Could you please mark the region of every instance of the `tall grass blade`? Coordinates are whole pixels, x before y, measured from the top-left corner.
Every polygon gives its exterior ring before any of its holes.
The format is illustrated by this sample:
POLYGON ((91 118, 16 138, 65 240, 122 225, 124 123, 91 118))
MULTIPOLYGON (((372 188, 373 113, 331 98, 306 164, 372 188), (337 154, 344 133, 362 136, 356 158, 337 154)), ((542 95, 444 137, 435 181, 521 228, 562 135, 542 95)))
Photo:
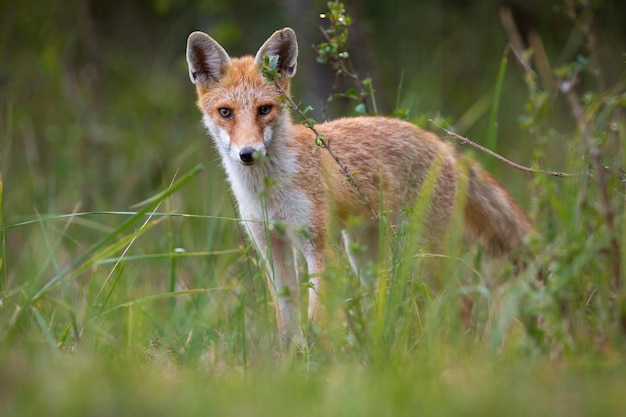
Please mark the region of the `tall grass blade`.
MULTIPOLYGON (((126 266, 127 262, 125 261, 122 262, 118 261, 115 266, 119 265, 116 275, 111 284, 109 290, 105 296, 101 304, 98 312, 96 316, 100 315, 108 303, 117 285, 126 266)), ((106 282, 105 282, 102 287, 98 296, 99 297, 104 289, 106 282)), ((107 278, 107 282, 110 278, 110 274, 107 278)))
POLYGON ((100 292, 98 293, 98 297, 102 292, 119 264, 126 264, 126 255, 137 238, 159 223, 161 219, 151 222, 147 221, 137 230, 133 233, 125 236, 121 238, 107 247, 102 249, 97 255, 95 255, 71 272, 67 277, 80 273, 95 264, 99 263, 100 260, 119 251, 123 251, 123 253, 118 257, 116 262, 101 288, 100 292))
MULTIPOLYGON (((170 273, 168 281, 168 291, 171 292, 175 291, 177 276, 176 270, 177 268, 177 257, 170 257, 170 273)), ((171 218, 167 217, 166 223, 167 229, 167 233, 168 249, 170 253, 175 253, 174 232, 171 218)), ((167 211, 170 211, 169 206, 167 211)))
POLYGON ((158 206, 160 202, 174 193, 204 169, 203 165, 199 164, 174 183, 167 189, 142 202, 137 205, 143 207, 109 234, 105 236, 77 258, 64 270, 55 276, 47 283, 33 296, 31 301, 35 301, 57 284, 70 272, 89 260, 91 256, 99 250, 114 242, 119 236, 130 228, 138 221, 143 218, 146 214, 158 206))
POLYGON ((230 287, 219 287, 215 288, 195 289, 185 290, 155 294, 134 299, 121 304, 104 311, 95 318, 104 316, 114 311, 121 309, 152 302, 177 297, 215 291, 226 291, 230 290, 230 287))
POLYGON ((60 357, 62 356, 60 351, 58 348, 56 341, 50 332, 48 326, 40 313, 37 308, 33 306, 31 310, 36 321, 45 337, 47 342, 55 356, 60 357))
POLYGON ((1 172, 0 173, 0 293, 4 293, 8 286, 7 278, 7 274, 5 261, 6 257, 5 240, 5 232, 3 220, 3 184, 1 172))
MULTIPOLYGON (((507 47, 502 57, 497 77, 493 100, 493 105, 490 114, 486 142, 486 147, 491 150, 495 150, 497 144, 498 126, 498 117, 503 84, 508 63, 508 47, 507 47)), ((491 171, 494 163, 493 158, 488 158, 484 164, 486 170, 491 171)))
POLYGON ((240 333, 240 341, 242 348, 242 359, 244 371, 247 371, 248 365, 248 359, 247 342, 246 331, 245 308, 245 294, 242 294, 240 298, 240 304, 238 310, 238 318, 239 324, 238 329, 240 333))
POLYGON ((411 321, 405 317, 407 307, 405 298, 408 287, 415 284, 408 282, 417 274, 414 253, 418 253, 424 242, 424 233, 440 176, 445 164, 445 156, 440 154, 435 157, 421 186, 417 201, 411 211, 407 220, 405 236, 399 236, 394 239, 401 239, 401 242, 395 242, 394 264, 390 274, 382 273, 377 277, 375 292, 375 315, 373 328, 374 346, 378 358, 388 357, 391 351, 407 342, 398 336, 409 335, 409 331, 398 326, 409 326, 411 321))
POLYGON ((232 249, 229 249, 213 251, 183 252, 171 252, 157 253, 134 255, 121 256, 99 259, 94 262, 95 265, 101 265, 115 263, 122 261, 128 262, 129 261, 139 261, 146 260, 178 258, 191 257, 202 257, 227 255, 229 254, 240 253, 243 251, 239 248, 232 249))

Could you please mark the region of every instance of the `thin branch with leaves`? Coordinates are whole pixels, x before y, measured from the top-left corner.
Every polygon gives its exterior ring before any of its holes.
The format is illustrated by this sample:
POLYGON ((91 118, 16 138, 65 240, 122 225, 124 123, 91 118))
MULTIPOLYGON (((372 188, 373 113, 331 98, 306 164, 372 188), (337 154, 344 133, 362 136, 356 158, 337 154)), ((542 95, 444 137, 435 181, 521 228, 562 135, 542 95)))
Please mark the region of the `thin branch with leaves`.
POLYGON ((349 33, 349 29, 352 24, 352 17, 347 13, 343 3, 337 0, 327 2, 328 12, 320 14, 320 18, 325 20, 330 24, 326 28, 321 25, 319 29, 326 40, 314 47, 317 54, 317 62, 329 65, 335 72, 334 91, 340 79, 345 78, 353 82, 355 87, 342 92, 331 94, 327 100, 327 104, 339 98, 357 101, 358 103, 354 109, 359 114, 378 114, 374 93, 372 80, 369 76, 361 80, 350 58, 350 54, 347 50, 347 41, 349 33), (368 102, 371 98, 371 109, 368 102))
POLYGON ((314 141, 315 145, 314 152, 318 149, 325 149, 337 164, 340 168, 346 180, 354 189, 364 204, 368 207, 372 214, 373 218, 377 218, 378 214, 374 209, 366 195, 355 180, 355 173, 351 171, 347 165, 341 161, 331 148, 329 139, 324 135, 319 133, 316 128, 316 121, 312 118, 308 117, 307 114, 312 108, 308 105, 304 110, 295 102, 280 84, 279 81, 281 74, 277 67, 278 61, 278 56, 270 57, 266 55, 261 70, 264 76, 268 81, 273 83, 275 87, 280 94, 281 98, 285 100, 287 107, 292 109, 299 115, 302 120, 302 124, 313 132, 315 136, 314 141))

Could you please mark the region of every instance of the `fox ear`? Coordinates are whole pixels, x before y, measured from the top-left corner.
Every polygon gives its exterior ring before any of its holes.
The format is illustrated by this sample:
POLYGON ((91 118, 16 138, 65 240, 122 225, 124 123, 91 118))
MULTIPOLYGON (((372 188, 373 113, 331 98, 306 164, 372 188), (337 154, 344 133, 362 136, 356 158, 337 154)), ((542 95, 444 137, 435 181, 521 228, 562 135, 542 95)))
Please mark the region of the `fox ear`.
POLYGON ((265 55, 270 57, 277 56, 278 60, 277 68, 283 77, 290 78, 296 74, 298 48, 296 34, 292 29, 288 27, 274 32, 270 37, 261 47, 257 53, 255 59, 255 64, 259 66, 263 65, 265 55))
POLYGON ((190 80, 195 84, 204 84, 220 81, 226 70, 231 63, 231 59, 223 47, 212 38, 205 33, 196 31, 190 34, 187 43, 186 55, 188 64, 190 80))

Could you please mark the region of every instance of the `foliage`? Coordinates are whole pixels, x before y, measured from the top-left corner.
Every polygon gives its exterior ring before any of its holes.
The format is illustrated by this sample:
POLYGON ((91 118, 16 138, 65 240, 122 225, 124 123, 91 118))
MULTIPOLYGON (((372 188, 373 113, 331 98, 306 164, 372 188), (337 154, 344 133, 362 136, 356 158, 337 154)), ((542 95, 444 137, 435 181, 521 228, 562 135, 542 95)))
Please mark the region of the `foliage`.
MULTIPOLYGON (((530 69, 531 61, 525 62, 525 80, 529 89, 528 111, 522 125, 530 130, 537 143, 535 153, 538 163, 544 164, 551 159, 544 157, 542 143, 547 136, 554 136, 568 145, 571 170, 580 176, 569 184, 552 184, 540 177, 535 179, 535 202, 539 205, 537 214, 551 219, 553 226, 548 229, 553 233, 540 253, 544 267, 538 289, 529 294, 536 302, 526 303, 525 312, 535 318, 542 317, 543 323, 532 333, 540 345, 547 343, 554 349, 578 350, 591 348, 604 349, 609 341, 622 340, 626 330, 623 278, 624 204, 623 174, 624 158, 624 109, 623 102, 626 95, 625 80, 623 76, 612 86, 604 87, 603 74, 604 68, 597 62, 598 52, 590 28, 595 6, 564 1, 563 11, 580 33, 583 50, 570 62, 553 70, 556 88, 552 91, 546 86, 554 83, 544 79, 540 85, 536 73, 530 69), (576 124, 576 130, 570 138, 547 127, 545 122, 551 111, 548 101, 563 97, 576 124), (580 82, 580 78, 595 79, 595 83, 580 82)), ((538 55, 533 64, 540 66, 542 57, 538 55)))
POLYGON ((347 49, 347 44, 350 26, 352 25, 352 17, 346 13, 345 5, 337 0, 327 2, 328 12, 320 14, 321 18, 327 20, 329 26, 320 28, 325 40, 316 46, 317 62, 330 65, 334 71, 335 77, 334 86, 337 86, 340 79, 345 78, 352 81, 356 87, 329 95, 327 104, 340 98, 358 102, 354 109, 355 113, 361 115, 370 113, 377 114, 376 103, 374 99, 372 81, 370 77, 361 80, 350 58, 350 54, 347 49), (368 103, 370 99, 374 110, 370 109, 368 103))

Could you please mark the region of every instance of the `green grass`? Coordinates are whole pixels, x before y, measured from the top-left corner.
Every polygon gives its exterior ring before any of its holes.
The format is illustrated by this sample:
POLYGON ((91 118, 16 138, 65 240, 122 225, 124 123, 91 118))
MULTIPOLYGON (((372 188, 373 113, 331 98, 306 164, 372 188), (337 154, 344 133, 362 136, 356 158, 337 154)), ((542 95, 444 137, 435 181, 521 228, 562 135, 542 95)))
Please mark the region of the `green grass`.
POLYGON ((328 416, 359 416, 466 415, 470 416, 499 415, 523 416, 532 415, 567 416, 571 415, 602 416, 621 415, 624 406, 623 387, 623 366, 576 365, 567 367, 532 363, 516 368, 495 368, 489 364, 467 366, 468 361, 435 374, 430 366, 414 366, 400 370, 365 370, 344 366, 336 367, 320 375, 308 375, 274 370, 239 374, 231 371, 213 374, 193 369, 168 366, 163 364, 138 364, 134 361, 110 363, 76 354, 71 358, 41 366, 29 358, 12 356, 3 371, 2 415, 174 415, 273 416, 277 415, 328 416))
MULTIPOLYGON (((530 244, 526 270, 516 274, 507 262, 486 262, 464 242, 453 238, 446 256, 432 257, 416 248, 410 238, 420 231, 420 214, 427 206, 415 207, 414 220, 401 238, 391 246, 389 257, 372 272, 372 286, 359 287, 340 254, 327 272, 331 291, 326 301, 331 319, 327 328, 315 329, 319 339, 307 352, 291 351, 282 358, 275 328, 273 306, 255 254, 243 238, 234 219, 171 211, 172 198, 199 183, 202 175, 198 166, 141 204, 139 211, 126 213, 109 212, 44 216, 4 227, 3 232, 10 242, 17 234, 30 237, 30 250, 14 262, 33 279, 23 280, 10 269, 3 292, 1 313, 0 377, 1 415, 195 415, 202 414, 231 415, 452 415, 620 415, 626 403, 622 393, 626 377, 623 355, 624 340, 609 293, 609 271, 602 233, 580 236, 583 232, 571 222, 581 209, 571 203, 581 195, 554 178, 537 178, 546 195, 542 201, 563 228, 530 244), (472 323, 468 329, 461 321, 459 302, 461 294, 471 295, 475 304, 472 323), (436 277, 426 271, 442 271, 436 277)), ((576 186, 593 186, 585 180, 576 186)))

